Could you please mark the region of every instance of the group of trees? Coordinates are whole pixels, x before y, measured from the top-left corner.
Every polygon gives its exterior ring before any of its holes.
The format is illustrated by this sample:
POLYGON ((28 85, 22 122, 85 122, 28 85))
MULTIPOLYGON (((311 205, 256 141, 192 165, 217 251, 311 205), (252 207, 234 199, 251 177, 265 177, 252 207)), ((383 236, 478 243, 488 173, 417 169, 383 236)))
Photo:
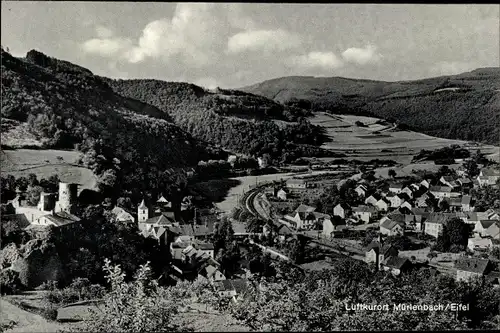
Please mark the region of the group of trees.
POLYGON ((467 246, 470 232, 471 231, 468 225, 459 218, 454 218, 447 220, 443 227, 442 233, 438 238, 435 245, 431 249, 441 252, 452 252, 456 253, 465 250, 467 246))
POLYGON ((366 264, 356 261, 347 260, 338 262, 332 270, 302 273, 294 268, 279 268, 277 275, 282 279, 270 281, 260 281, 260 287, 255 287, 239 302, 231 308, 232 314, 255 330, 286 331, 325 331, 346 330, 416 330, 482 328, 492 328, 498 325, 498 307, 500 302, 498 292, 488 282, 460 283, 447 276, 434 277, 426 270, 411 272, 407 275, 395 278, 384 272, 372 273, 366 264), (470 304, 470 310, 456 314, 450 311, 426 311, 414 312, 398 311, 391 308, 393 303, 420 304, 446 304, 450 302, 465 303, 470 304), (349 311, 346 305, 355 305, 356 303, 369 304, 390 304, 389 310, 381 312, 373 311, 349 311))
POLYGON ((413 158, 416 160, 424 159, 436 161, 434 160, 447 160, 462 159, 470 157, 470 152, 466 149, 455 144, 450 146, 434 150, 422 150, 413 158))
POLYGON ((108 80, 109 85, 119 94, 148 103, 169 114, 179 126, 192 134, 195 138, 218 145, 234 151, 256 156, 267 154, 276 162, 289 162, 307 154, 328 153, 317 147, 325 140, 325 136, 320 127, 312 125, 303 118, 297 119, 298 124, 285 124, 282 128, 269 119, 254 121, 237 117, 223 117, 225 107, 237 108, 237 105, 231 105, 232 99, 224 99, 224 104, 220 104, 219 98, 197 86, 185 83, 177 83, 152 80, 108 80), (300 145, 309 145, 304 148, 300 145))
POLYGON ((1 202, 4 203, 13 199, 16 195, 16 191, 26 192, 26 197, 28 204, 33 205, 38 204, 41 192, 53 193, 57 193, 60 179, 59 179, 58 175, 54 174, 47 179, 43 178, 39 180, 35 174, 30 174, 26 177, 22 176, 17 178, 11 175, 2 176, 0 180, 1 182, 1 202))

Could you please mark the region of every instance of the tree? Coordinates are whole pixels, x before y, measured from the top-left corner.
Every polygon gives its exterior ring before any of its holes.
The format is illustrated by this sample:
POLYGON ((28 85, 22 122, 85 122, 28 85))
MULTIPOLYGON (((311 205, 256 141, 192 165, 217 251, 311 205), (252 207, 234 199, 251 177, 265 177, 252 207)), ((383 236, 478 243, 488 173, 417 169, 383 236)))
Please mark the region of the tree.
POLYGON ((141 265, 132 282, 126 283, 124 274, 119 265, 112 266, 110 261, 106 259, 104 267, 106 278, 111 288, 110 292, 105 295, 102 311, 93 310, 93 320, 84 322, 83 331, 100 332, 166 332, 186 330, 173 322, 174 315, 178 314, 178 307, 183 304, 175 295, 173 290, 159 287, 158 282, 151 278, 151 269, 148 263, 141 265))
POLYGON ((28 204, 32 206, 36 206, 40 200, 41 193, 44 191, 42 187, 40 186, 29 186, 27 189, 26 193, 26 197, 28 204))
POLYGON ((395 178, 397 174, 395 170, 393 169, 389 169, 388 173, 389 177, 393 178, 393 179, 395 178))
POLYGON ((441 200, 439 203, 439 207, 441 211, 447 211, 450 209, 450 205, 449 202, 445 200, 441 200))
POLYGON ((468 159, 464 164, 464 168, 466 169, 467 175, 471 178, 476 178, 479 174, 479 169, 476 160, 472 159, 468 159))
POLYGON ((19 273, 11 269, 3 269, 0 273, 0 291, 1 295, 6 295, 15 294, 24 289, 21 281, 19 277, 19 273))
POLYGON ((31 186, 35 186, 39 185, 39 184, 36 174, 32 173, 31 172, 28 176, 28 185, 31 186))
POLYGON ((462 251, 467 246, 470 232, 469 227, 465 222, 459 218, 454 218, 447 221, 445 228, 445 232, 447 233, 451 245, 455 245, 462 247, 462 251))

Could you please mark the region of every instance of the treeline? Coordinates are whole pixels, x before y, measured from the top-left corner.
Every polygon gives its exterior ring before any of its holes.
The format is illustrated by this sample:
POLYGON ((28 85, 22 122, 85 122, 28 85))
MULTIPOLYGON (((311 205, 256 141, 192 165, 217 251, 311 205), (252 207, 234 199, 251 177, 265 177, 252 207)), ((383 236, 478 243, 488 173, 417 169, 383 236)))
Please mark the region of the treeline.
POLYGON ((87 154, 88 163, 100 178, 105 174, 116 173, 116 183, 129 190, 139 184, 145 188, 152 189, 157 187, 159 174, 168 167, 177 166, 196 165, 200 159, 208 159, 221 156, 169 121, 166 115, 161 118, 155 116, 164 114, 152 106, 116 95, 105 82, 80 67, 48 57, 36 51, 30 51, 24 61, 13 57, 2 49, 2 117, 27 122, 31 131, 43 142, 46 148, 77 149, 87 154))
POLYGON ((439 149, 433 150, 428 150, 422 149, 418 154, 414 156, 413 160, 419 160, 423 159, 435 161, 444 160, 464 159, 470 157, 470 153, 468 149, 463 148, 458 145, 450 145, 452 146, 444 147, 439 149))
POLYGON ((179 126, 192 134, 195 138, 218 145, 237 152, 259 156, 268 153, 275 162, 289 162, 300 156, 311 156, 307 154, 319 154, 326 155, 331 153, 322 150, 317 146, 324 142, 326 137, 320 127, 311 124, 303 118, 298 118, 296 123, 284 125, 283 128, 270 120, 250 120, 237 117, 230 117, 222 116, 228 107, 237 108, 238 104, 233 103, 233 99, 221 99, 199 87, 186 83, 177 83, 154 80, 108 80, 109 85, 119 94, 153 105, 169 114, 179 126), (300 145, 309 145, 307 148, 300 145))

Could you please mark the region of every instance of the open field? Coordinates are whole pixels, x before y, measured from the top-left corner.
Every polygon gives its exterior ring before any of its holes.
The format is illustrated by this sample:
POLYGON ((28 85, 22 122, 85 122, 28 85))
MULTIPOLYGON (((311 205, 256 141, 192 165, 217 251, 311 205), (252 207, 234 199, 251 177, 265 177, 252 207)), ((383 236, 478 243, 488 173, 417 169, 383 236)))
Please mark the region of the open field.
MULTIPOLYGON (((365 161, 372 159, 391 159, 403 164, 407 164, 411 162, 412 157, 423 149, 431 150, 457 144, 473 151, 479 149, 488 155, 495 154, 498 156, 500 148, 489 145, 477 144, 465 141, 439 138, 411 131, 398 131, 389 126, 374 123, 380 119, 369 117, 346 115, 330 115, 321 112, 308 119, 313 124, 325 127, 326 132, 331 141, 326 143, 321 147, 336 152, 347 154, 349 159, 357 159, 365 161), (368 127, 359 127, 355 125, 355 121, 361 121, 368 127), (380 134, 372 133, 379 130, 380 134)), ((320 160, 326 161, 333 160, 333 158, 321 158, 320 160)))
POLYGON ((16 177, 27 176, 32 173, 36 174, 38 178, 48 178, 56 173, 63 182, 71 182, 80 184, 79 190, 88 189, 96 189, 97 179, 92 171, 76 164, 81 154, 75 151, 51 150, 21 149, 14 150, 1 150, 1 168, 2 174, 10 174, 16 177))

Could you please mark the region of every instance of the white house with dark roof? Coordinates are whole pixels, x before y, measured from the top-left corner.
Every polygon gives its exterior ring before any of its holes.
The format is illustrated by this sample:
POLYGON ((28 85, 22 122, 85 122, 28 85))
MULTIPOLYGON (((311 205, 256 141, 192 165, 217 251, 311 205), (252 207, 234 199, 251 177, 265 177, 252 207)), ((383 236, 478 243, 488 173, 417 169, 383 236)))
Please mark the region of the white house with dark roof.
POLYGON ((351 208, 348 204, 344 203, 340 203, 336 205, 333 210, 333 214, 334 216, 338 216, 345 219, 349 214, 351 210, 351 208))
POLYGON ((486 237, 489 236, 487 229, 498 222, 499 221, 493 220, 481 220, 477 222, 476 223, 473 232, 478 235, 482 237, 486 237))
POLYGON ((405 193, 409 198, 413 198, 413 190, 409 187, 407 186, 402 189, 401 193, 405 193))
POLYGON ((500 178, 500 170, 498 170, 491 168, 486 168, 481 170, 479 176, 478 175, 477 180, 478 182, 480 187, 484 186, 488 186, 495 185, 496 183, 500 178))
POLYGON ((305 189, 309 187, 309 182, 303 179, 295 179, 291 178, 286 181, 286 187, 292 189, 305 189))
POLYGON ((474 207, 473 206, 472 197, 469 195, 463 195, 461 199, 461 209, 464 213, 465 212, 473 211, 474 207))
POLYGON ((404 223, 402 226, 401 224, 390 219, 386 219, 385 221, 380 224, 380 232, 381 234, 389 236, 402 235, 404 234, 404 223))
POLYGON ((386 211, 389 209, 390 205, 390 201, 385 198, 382 198, 378 200, 375 205, 376 209, 377 209, 380 211, 386 211))
POLYGON ((80 221, 80 218, 74 215, 64 211, 60 211, 60 212, 48 214, 44 215, 37 220, 33 225, 47 226, 52 225, 59 227, 68 226, 80 221))
POLYGON ((456 279, 459 281, 463 280, 466 281, 483 276, 487 273, 489 269, 490 261, 486 259, 475 258, 461 257, 455 263, 455 268, 457 271, 456 279))
POLYGON ((441 213, 431 213, 427 219, 424 223, 424 233, 432 236, 436 238, 443 232, 444 226, 447 221, 450 217, 450 215, 449 214, 441 213))
POLYGON ((432 193, 435 197, 439 199, 447 197, 447 198, 456 197, 460 195, 458 192, 453 192, 453 188, 446 186, 431 186, 429 189, 430 193, 432 193))
POLYGON ((352 208, 353 214, 354 216, 363 221, 368 224, 370 220, 375 214, 377 212, 375 208, 370 206, 358 206, 352 208))
POLYGON ((403 189, 403 185, 399 183, 395 183, 391 182, 390 184, 389 182, 389 191, 393 193, 400 193, 403 189))
POLYGON ((359 196, 364 198, 366 196, 367 188, 366 186, 361 184, 362 185, 358 185, 355 189, 355 191, 358 195, 359 196))
POLYGON ((378 201, 379 199, 380 201, 380 196, 376 195, 370 195, 369 197, 365 199, 364 203, 367 205, 370 205, 375 206, 378 201))
POLYGON ((488 250, 492 248, 493 244, 491 239, 487 238, 477 237, 469 238, 467 247, 472 251, 478 251, 476 250, 483 251, 488 250))
POLYGON ((217 268, 219 267, 210 264, 202 267, 198 273, 198 279, 201 280, 207 280, 212 283, 220 281, 226 280, 226 278, 222 272, 217 268))
POLYGON ((409 270, 411 267, 411 263, 407 258, 395 256, 391 256, 383 261, 382 263, 382 267, 384 271, 390 271, 393 275, 397 276, 404 272, 409 270))

